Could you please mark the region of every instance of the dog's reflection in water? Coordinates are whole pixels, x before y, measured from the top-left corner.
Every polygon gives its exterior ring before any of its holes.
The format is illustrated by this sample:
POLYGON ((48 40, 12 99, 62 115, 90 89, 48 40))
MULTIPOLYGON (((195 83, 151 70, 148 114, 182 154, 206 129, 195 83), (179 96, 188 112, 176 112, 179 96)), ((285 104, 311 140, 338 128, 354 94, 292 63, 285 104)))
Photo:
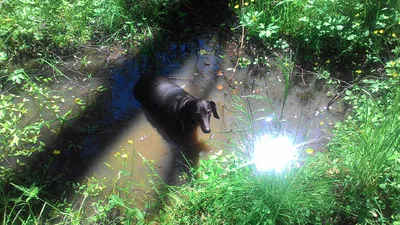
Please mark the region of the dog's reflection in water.
POLYGON ((164 180, 168 185, 181 185, 185 180, 180 179, 180 176, 185 175, 189 180, 192 176, 191 175, 190 168, 197 167, 201 151, 207 152, 211 151, 208 145, 198 139, 198 131, 197 127, 190 130, 182 130, 179 124, 174 121, 168 120, 160 112, 152 112, 144 109, 145 116, 151 124, 168 144, 171 157, 170 163, 166 169, 164 180))

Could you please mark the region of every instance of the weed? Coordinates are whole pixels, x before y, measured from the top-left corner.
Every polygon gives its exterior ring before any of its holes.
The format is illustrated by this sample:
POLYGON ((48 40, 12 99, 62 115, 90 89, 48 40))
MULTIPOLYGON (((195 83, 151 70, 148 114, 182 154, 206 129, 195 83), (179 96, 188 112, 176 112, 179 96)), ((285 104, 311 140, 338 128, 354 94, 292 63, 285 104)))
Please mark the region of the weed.
POLYGON ((323 179, 323 169, 313 170, 309 167, 316 165, 310 164, 279 174, 274 172, 260 173, 256 172, 250 167, 239 167, 239 165, 248 163, 240 157, 230 153, 222 154, 221 152, 206 161, 202 161, 199 169, 194 172, 199 176, 196 180, 171 193, 172 205, 167 207, 161 221, 172 224, 192 224, 196 223, 207 224, 219 224, 223 223, 234 224, 299 224, 320 223, 323 218, 327 218, 334 201, 330 190, 331 186, 329 182, 323 179))
POLYGON ((240 57, 238 63, 238 64, 240 67, 241 68, 246 68, 249 64, 250 66, 251 62, 250 59, 244 58, 245 57, 240 57))
POLYGON ((90 41, 96 40, 116 43, 122 41, 126 41, 132 45, 136 41, 141 42, 151 37, 155 30, 159 29, 158 27, 162 18, 173 6, 173 2, 169 0, 159 0, 132 2, 122 0, 112 1, 96 1, 80 0, 72 3, 68 1, 51 1, 51 0, 32 2, 18 0, 16 1, 8 1, 2 2, 2 10, 0 14, 0 35, 1 39, 0 43, 1 55, 7 59, 20 58, 28 56, 32 58, 44 57, 50 52, 61 54, 63 55, 74 50, 78 47, 88 43, 90 41), (103 36, 110 37, 104 40, 103 36))
MULTIPOLYGON (((397 125, 398 117, 398 112, 400 105, 400 90, 394 84, 398 82, 393 79, 382 81, 366 81, 363 85, 367 84, 357 98, 354 98, 354 91, 347 93, 347 98, 353 102, 355 113, 346 124, 339 123, 333 139, 329 144, 332 154, 339 163, 337 168, 338 174, 336 187, 342 213, 354 219, 355 214, 358 221, 377 221, 387 223, 392 221, 391 216, 396 214, 398 207, 400 190, 398 184, 398 148, 400 144, 399 134, 400 130, 397 125), (386 94, 373 99, 371 93, 376 93, 383 90, 386 94)), ((354 90, 360 90, 358 87, 354 90)))
POLYGON ((336 57, 335 60, 341 60, 341 63, 349 63, 344 60, 352 60, 357 63, 367 59, 369 63, 387 54, 398 44, 399 40, 397 32, 400 28, 398 20, 400 12, 400 6, 398 1, 340 1, 317 0, 308 1, 298 0, 276 1, 265 0, 267 1, 244 1, 244 5, 235 1, 231 2, 232 9, 238 14, 241 25, 245 26, 251 35, 259 37, 268 46, 273 46, 282 49, 289 47, 288 43, 305 57, 309 57, 309 63, 317 60, 319 56, 328 57, 336 57))
MULTIPOLYGON (((57 122, 63 122, 70 118, 71 110, 60 116, 59 105, 63 98, 59 95, 49 93, 49 88, 40 86, 37 83, 46 83, 50 82, 52 78, 45 78, 38 76, 32 78, 27 75, 23 69, 17 69, 8 77, 9 81, 13 83, 13 89, 9 89, 9 93, 4 93, 0 95, 0 103, 1 107, 0 116, 0 121, 1 127, 0 132, 1 142, 0 153, 1 151, 0 159, 2 163, 0 174, 6 179, 5 173, 9 173, 11 169, 12 165, 6 163, 10 157, 17 157, 29 156, 35 152, 39 152, 44 150, 45 144, 39 138, 44 127, 50 127, 51 124, 57 122), (47 116, 52 115, 54 119, 48 120, 47 116), (16 94, 14 88, 21 92, 21 94, 16 94), (38 115, 38 118, 30 118, 34 115, 38 115)), ((22 165, 23 161, 17 160, 17 163, 22 165)))

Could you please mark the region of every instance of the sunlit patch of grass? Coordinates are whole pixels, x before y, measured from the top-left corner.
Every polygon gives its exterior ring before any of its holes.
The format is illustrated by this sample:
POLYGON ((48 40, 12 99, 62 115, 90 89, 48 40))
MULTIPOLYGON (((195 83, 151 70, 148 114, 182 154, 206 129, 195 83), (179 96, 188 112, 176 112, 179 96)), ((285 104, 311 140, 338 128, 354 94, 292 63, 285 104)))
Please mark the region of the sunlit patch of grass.
POLYGON ((199 169, 195 171, 198 178, 193 182, 182 187, 170 194, 171 205, 166 208, 161 220, 167 223, 176 224, 193 224, 197 223, 206 224, 305 224, 321 222, 322 218, 328 216, 333 205, 334 199, 331 193, 330 181, 322 179, 324 172, 321 168, 315 169, 311 163, 292 170, 287 170, 281 173, 272 172, 260 173, 256 171, 251 167, 237 167, 244 162, 244 158, 240 158, 234 154, 219 155, 212 156, 209 161, 202 161, 199 169))
MULTIPOLYGON (((398 111, 400 110, 400 89, 394 85, 392 90, 387 91, 385 95, 373 100, 368 94, 363 94, 359 95, 359 100, 355 101, 356 107, 357 117, 352 118, 348 123, 343 123, 338 125, 333 139, 329 145, 336 164, 336 190, 340 204, 340 211, 348 217, 353 219, 357 218, 360 221, 393 221, 399 207, 400 180, 398 168, 399 164, 400 130, 398 125, 399 119, 398 111), (387 96, 390 101, 383 101, 387 96)), ((386 85, 390 84, 391 80, 385 81, 386 85)))
MULTIPOLYGON (((273 138, 285 133, 280 121, 272 109, 266 108, 255 110, 250 107, 247 101, 265 101, 268 106, 269 99, 258 95, 249 96, 234 96, 232 101, 236 118, 233 134, 226 145, 222 145, 224 149, 212 156, 207 160, 202 160, 198 169, 193 171, 197 178, 179 188, 173 188, 169 194, 170 202, 161 214, 159 220, 168 224, 314 224, 329 221, 335 201, 332 191, 332 179, 325 174, 328 169, 327 163, 318 161, 316 157, 308 156, 300 161, 295 161, 279 170, 273 169, 265 171, 259 171, 254 163, 254 156, 260 161, 264 160, 258 155, 254 155, 253 151, 259 137, 268 134, 273 138)), ((283 146, 270 146, 264 141, 262 151, 281 151, 283 146)))

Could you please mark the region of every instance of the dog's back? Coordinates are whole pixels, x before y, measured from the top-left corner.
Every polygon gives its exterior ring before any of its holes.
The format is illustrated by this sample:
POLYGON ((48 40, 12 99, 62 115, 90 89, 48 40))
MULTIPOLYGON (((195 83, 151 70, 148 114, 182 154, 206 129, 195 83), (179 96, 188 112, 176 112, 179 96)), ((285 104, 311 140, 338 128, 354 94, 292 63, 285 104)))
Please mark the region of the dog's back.
POLYGON ((177 109, 178 105, 184 100, 194 99, 194 97, 189 94, 176 84, 161 76, 153 76, 149 77, 144 77, 139 80, 134 89, 134 95, 136 99, 144 105, 147 109, 154 110, 159 110, 163 111, 166 115, 172 116, 176 118, 177 109))
POLYGON ((151 111, 166 119, 174 121, 179 124, 182 130, 192 130, 199 126, 204 133, 211 133, 210 118, 212 113, 215 118, 219 120, 215 102, 209 100, 196 98, 188 93, 180 87, 164 77, 157 76, 155 77, 143 77, 136 85, 134 92, 136 98, 144 107, 147 111, 151 111))

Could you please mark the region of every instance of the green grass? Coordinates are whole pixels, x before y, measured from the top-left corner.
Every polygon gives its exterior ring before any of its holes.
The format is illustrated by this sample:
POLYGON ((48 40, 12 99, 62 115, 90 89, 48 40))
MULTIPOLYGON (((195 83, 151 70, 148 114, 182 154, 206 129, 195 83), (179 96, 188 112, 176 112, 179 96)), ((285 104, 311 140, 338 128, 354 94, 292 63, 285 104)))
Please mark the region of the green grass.
POLYGON ((174 2, 169 0, 133 1, 118 0, 114 1, 95 1, 81 0, 72 2, 47 0, 43 1, 33 1, 17 0, 15 1, 5 1, 1 2, 0 21, 0 52, 3 58, 9 60, 46 57, 52 54, 63 55, 76 51, 77 48, 89 43, 94 45, 111 44, 120 44, 129 47, 135 47, 153 36, 159 29, 168 12, 174 7, 174 2))
POLYGON ((259 173, 255 171, 252 166, 238 167, 244 163, 242 158, 231 154, 215 155, 209 161, 203 161, 197 173, 198 179, 170 193, 171 205, 166 208, 164 213, 160 220, 166 224, 268 224, 305 224, 310 223, 317 224, 323 218, 330 214, 334 199, 330 191, 331 185, 328 181, 321 179, 324 171, 319 169, 310 170, 311 164, 278 174, 273 172, 259 173), (304 174, 309 171, 313 173, 304 174))
POLYGON ((399 0, 381 1, 350 1, 340 0, 336 1, 326 0, 297 0, 275 1, 269 0, 255 1, 245 0, 243 6, 241 1, 231 1, 231 6, 237 14, 241 25, 245 27, 250 34, 259 38, 268 46, 283 49, 290 47, 299 52, 300 62, 322 63, 329 59, 333 64, 371 63, 390 52, 393 48, 399 44, 400 17, 400 4, 399 0))
MULTIPOLYGON (((399 178, 400 170, 400 154, 399 150, 400 140, 400 129, 398 125, 400 104, 400 91, 397 79, 391 79, 381 83, 383 87, 389 88, 382 97, 373 99, 367 94, 360 94, 354 103, 356 116, 344 123, 338 124, 334 137, 328 146, 331 150, 333 159, 336 163, 332 169, 337 173, 336 190, 341 203, 340 207, 348 217, 364 221, 379 221, 387 223, 392 221, 396 215, 399 221, 400 198, 398 198, 400 191, 399 178)), ((373 90, 377 82, 373 82, 368 86, 363 88, 363 90, 373 90)), ((353 97, 354 93, 347 93, 353 97)))
MULTIPOLYGON (((48 184, 47 179, 42 183, 31 182, 30 186, 22 183, 18 184, 18 180, 9 184, 14 191, 6 191, 3 185, 0 186, 0 202, 2 206, 2 224, 83 224, 149 224, 145 221, 149 215, 144 210, 155 206, 149 204, 153 201, 149 201, 147 206, 139 208, 137 205, 137 199, 132 196, 135 184, 130 179, 132 171, 128 171, 128 164, 133 163, 134 159, 118 154, 114 156, 118 158, 123 166, 115 180, 110 181, 105 178, 94 177, 88 177, 80 183, 63 184, 72 190, 71 196, 67 196, 67 192, 60 196, 60 199, 49 199, 48 194, 43 190, 48 184)), ((160 177, 154 177, 154 190, 159 182, 160 177)), ((151 163, 145 160, 146 165, 153 166, 151 163)), ((45 174, 38 175, 45 177, 45 174)))

